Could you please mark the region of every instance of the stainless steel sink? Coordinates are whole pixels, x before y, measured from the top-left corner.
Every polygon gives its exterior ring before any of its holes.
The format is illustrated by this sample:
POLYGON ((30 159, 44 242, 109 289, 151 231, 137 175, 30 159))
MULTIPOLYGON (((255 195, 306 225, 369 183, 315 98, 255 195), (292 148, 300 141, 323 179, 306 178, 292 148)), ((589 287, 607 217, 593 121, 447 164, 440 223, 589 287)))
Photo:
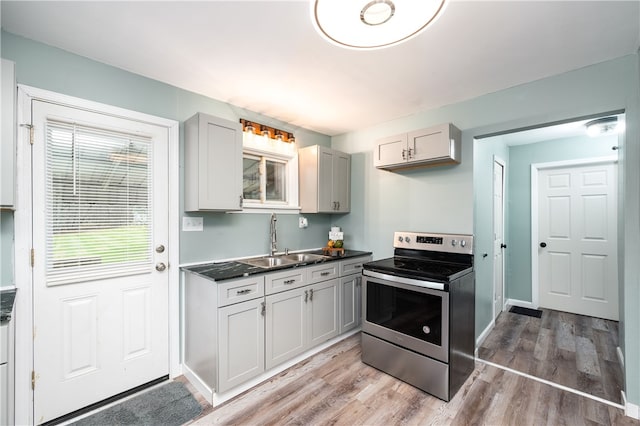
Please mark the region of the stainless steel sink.
POLYGON ((267 268, 298 263, 297 260, 287 259, 282 256, 268 256, 259 258, 247 259, 239 261, 239 262, 263 268, 267 268))
POLYGON ((326 256, 304 253, 299 253, 295 254, 270 256, 240 260, 238 262, 262 268, 271 268, 286 265, 291 265, 301 263, 315 262, 324 258, 326 258, 326 256))
POLYGON ((294 260, 296 262, 300 263, 315 262, 327 258, 327 256, 318 255, 314 254, 306 253, 297 253, 295 254, 284 255, 281 257, 288 259, 294 260))

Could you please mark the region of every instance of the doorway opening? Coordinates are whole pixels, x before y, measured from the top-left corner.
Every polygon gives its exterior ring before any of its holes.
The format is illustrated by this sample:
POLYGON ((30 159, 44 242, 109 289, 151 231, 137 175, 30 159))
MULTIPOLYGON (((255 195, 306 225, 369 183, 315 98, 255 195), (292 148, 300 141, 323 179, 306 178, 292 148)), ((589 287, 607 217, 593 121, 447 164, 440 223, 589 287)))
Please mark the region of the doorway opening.
MULTIPOLYGON (((624 132, 587 136, 584 125, 596 117, 568 122, 477 138, 474 145, 474 168, 478 167, 486 182, 476 184, 476 239, 485 238, 487 253, 477 246, 477 274, 493 283, 492 311, 495 324, 484 332, 478 350, 479 358, 619 404, 624 386, 618 328, 617 229, 618 213, 617 150, 624 132), (607 241, 612 252, 597 252, 594 247, 565 251, 552 247, 547 239, 563 232, 568 236, 556 239, 592 242, 607 241), (582 300, 601 305, 606 298, 609 308, 615 304, 614 315, 586 308, 582 300), (512 306, 540 310, 541 318, 508 312, 512 306), (499 168, 496 159, 503 161, 503 211, 500 206, 499 168), (558 302, 553 304, 540 295, 544 291, 553 294, 558 302), (544 182, 547 201, 541 202, 539 192, 544 182), (548 193, 550 181, 553 192, 563 186, 566 193, 548 193), (491 211, 483 210, 482 205, 491 206, 491 211), (577 228, 571 235, 566 228, 577 228), (574 182, 579 189, 569 189, 574 182), (502 219, 504 232, 500 239, 502 219), (598 191, 605 186, 609 192, 598 191), (546 222, 540 225, 541 216, 546 222)), ((624 112, 606 115, 624 124, 624 112)))

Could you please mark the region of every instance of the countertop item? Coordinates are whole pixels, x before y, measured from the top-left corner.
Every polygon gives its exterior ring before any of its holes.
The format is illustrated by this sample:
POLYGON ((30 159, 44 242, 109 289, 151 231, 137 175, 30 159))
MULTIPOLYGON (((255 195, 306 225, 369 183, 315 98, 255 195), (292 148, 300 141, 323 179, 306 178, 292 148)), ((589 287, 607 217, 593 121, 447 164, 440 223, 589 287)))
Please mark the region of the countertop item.
MULTIPOLYGON (((195 273, 216 281, 220 281, 245 277, 252 275, 272 272, 277 270, 281 270, 314 264, 337 261, 355 257, 371 255, 373 252, 352 250, 344 250, 344 255, 333 257, 326 256, 313 262, 306 262, 263 268, 249 265, 238 261, 216 262, 202 265, 183 267, 183 270, 195 273)), ((303 252, 310 254, 323 255, 322 250, 312 250, 314 251, 303 252)))
POLYGON ((0 290, 0 322, 10 321, 14 302, 17 289, 12 288, 10 289, 6 289, 0 290))

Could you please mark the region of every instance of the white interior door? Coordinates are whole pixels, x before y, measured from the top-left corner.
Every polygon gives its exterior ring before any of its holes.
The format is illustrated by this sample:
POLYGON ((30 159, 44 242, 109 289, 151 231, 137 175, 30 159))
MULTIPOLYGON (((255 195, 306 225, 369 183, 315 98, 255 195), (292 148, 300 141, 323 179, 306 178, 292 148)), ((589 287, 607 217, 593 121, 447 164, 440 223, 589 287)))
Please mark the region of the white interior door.
POLYGON ((168 274, 163 267, 168 261, 168 180, 166 171, 168 162, 168 133, 166 128, 73 108, 37 101, 33 101, 34 142, 32 151, 33 171, 33 306, 34 418, 36 423, 46 422, 169 374, 168 321, 168 274))
POLYGON ((538 170, 539 197, 538 228, 539 302, 542 307, 618 321, 617 230, 617 171, 615 162, 600 164, 538 170))
POLYGON ((500 160, 494 160, 493 174, 493 209, 494 231, 494 245, 493 249, 494 257, 494 306, 493 310, 495 319, 502 312, 503 302, 504 274, 504 262, 503 251, 506 246, 504 242, 504 165, 500 160))

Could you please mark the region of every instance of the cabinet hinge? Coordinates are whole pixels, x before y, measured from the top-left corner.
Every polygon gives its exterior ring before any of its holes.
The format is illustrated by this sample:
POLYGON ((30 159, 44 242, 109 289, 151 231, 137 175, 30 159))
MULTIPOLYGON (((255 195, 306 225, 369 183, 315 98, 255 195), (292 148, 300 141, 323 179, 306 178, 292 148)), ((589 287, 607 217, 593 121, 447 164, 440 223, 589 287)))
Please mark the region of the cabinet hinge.
POLYGON ((28 128, 29 130, 29 141, 30 145, 33 145, 34 143, 34 129, 33 125, 29 124, 20 124, 20 127, 28 128))
POLYGON ((31 384, 32 390, 35 390, 35 386, 36 378, 35 372, 36 371, 32 370, 31 377, 31 384))
POLYGON ((35 250, 32 248, 30 251, 30 261, 31 267, 34 267, 35 261, 35 250))

